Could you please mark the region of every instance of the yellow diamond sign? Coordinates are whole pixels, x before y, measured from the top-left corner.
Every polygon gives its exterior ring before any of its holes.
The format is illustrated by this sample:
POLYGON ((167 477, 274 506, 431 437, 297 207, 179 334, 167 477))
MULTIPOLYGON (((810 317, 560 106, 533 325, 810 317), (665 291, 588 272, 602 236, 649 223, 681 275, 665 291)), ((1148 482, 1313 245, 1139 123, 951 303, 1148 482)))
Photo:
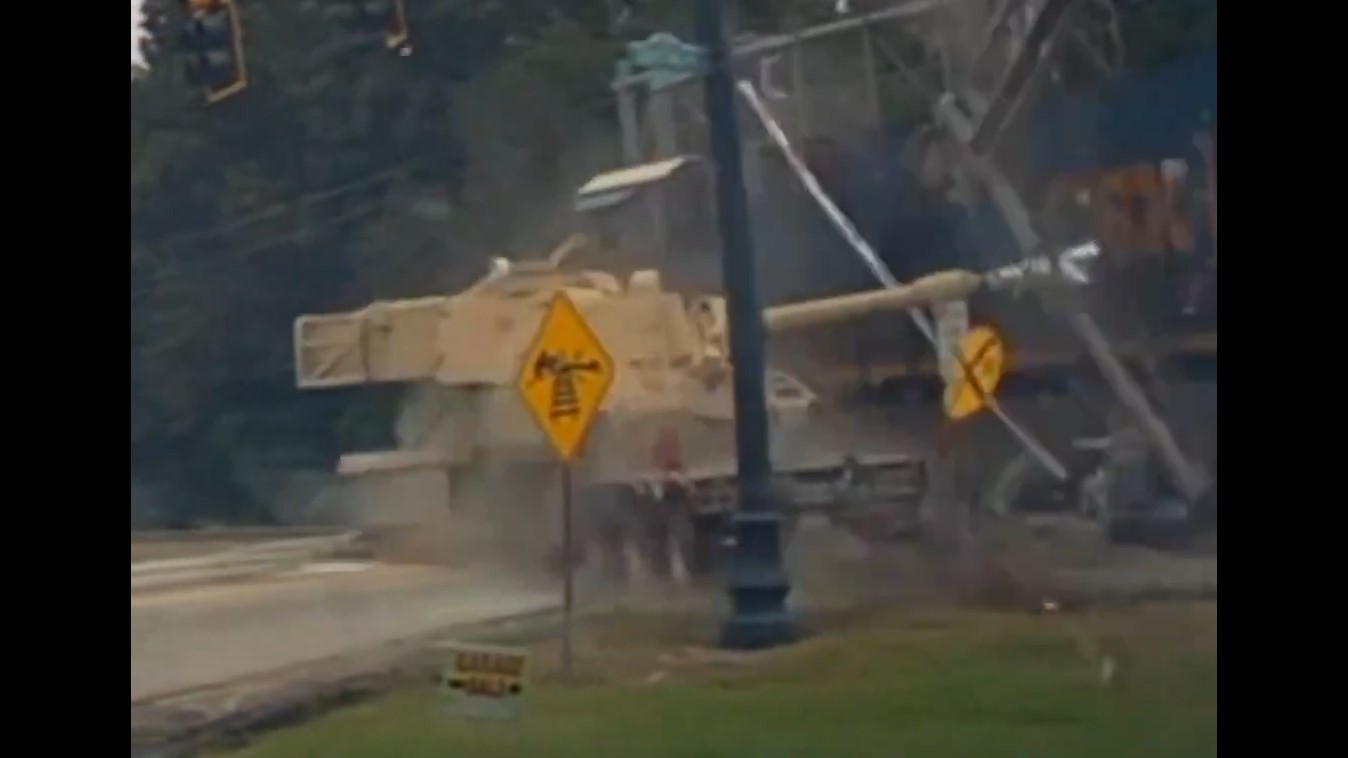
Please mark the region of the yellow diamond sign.
POLYGON ((580 454, 586 436, 613 381, 614 362, 567 295, 560 291, 554 298, 524 359, 517 382, 524 403, 563 460, 572 460, 580 454))
POLYGON ((961 371, 958 380, 951 383, 946 391, 945 404, 948 416, 952 419, 959 420, 975 414, 987 406, 1005 372, 1006 366, 1006 349, 1001 337, 989 327, 983 326, 969 331, 959 345, 961 371))

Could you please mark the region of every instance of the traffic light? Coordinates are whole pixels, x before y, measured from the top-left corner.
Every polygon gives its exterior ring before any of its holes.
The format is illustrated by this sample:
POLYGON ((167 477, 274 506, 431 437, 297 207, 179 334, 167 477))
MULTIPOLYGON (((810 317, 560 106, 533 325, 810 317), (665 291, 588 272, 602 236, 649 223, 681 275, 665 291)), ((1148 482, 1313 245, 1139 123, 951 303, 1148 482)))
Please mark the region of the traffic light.
POLYGON ((235 0, 183 0, 191 16, 182 30, 180 45, 186 57, 185 70, 188 83, 206 89, 206 104, 213 104, 240 92, 247 87, 247 74, 244 55, 242 29, 235 0))
POLYGON ((346 26, 356 32, 378 34, 383 36, 386 47, 391 50, 397 50, 404 47, 410 38, 404 0, 340 0, 331 9, 332 15, 336 17, 346 26))

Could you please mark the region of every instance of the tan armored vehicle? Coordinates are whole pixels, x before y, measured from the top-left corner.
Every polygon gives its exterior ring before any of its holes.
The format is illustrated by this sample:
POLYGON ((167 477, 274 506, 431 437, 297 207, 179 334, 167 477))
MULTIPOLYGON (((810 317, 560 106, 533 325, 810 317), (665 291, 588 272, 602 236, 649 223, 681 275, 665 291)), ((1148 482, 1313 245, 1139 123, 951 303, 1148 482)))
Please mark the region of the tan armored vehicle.
MULTIPOLYGON (((295 325, 296 376, 301 389, 393 382, 419 383, 430 407, 404 452, 345 456, 342 466, 351 475, 439 465, 449 472, 451 510, 460 497, 483 503, 513 536, 513 550, 536 551, 541 561, 560 535, 555 456, 520 400, 516 380, 523 358, 555 292, 565 290, 615 361, 615 377, 574 478, 578 488, 576 511, 582 542, 596 548, 611 570, 621 572, 623 543, 641 545, 640 554, 657 573, 669 572, 673 558, 693 574, 711 568, 736 501, 732 403, 725 303, 720 296, 686 295, 666 286, 661 271, 641 267, 624 274, 572 266, 573 259, 624 260, 625 233, 572 237, 544 261, 493 261, 489 274, 464 291, 448 296, 377 302, 352 313, 302 316, 295 325)), ((821 413, 819 400, 807 385, 780 370, 768 370, 767 387, 773 457, 781 505, 789 516, 817 510, 868 538, 882 539, 914 529, 926 471, 913 446, 852 419, 821 413)), ((901 309, 921 302, 927 284, 941 285, 945 274, 897 292, 872 292, 771 307, 763 313, 768 332, 857 318, 879 310, 901 309)), ((629 191, 620 177, 586 184, 608 193, 629 191)), ((661 172, 628 170, 624 180, 635 186, 661 172)), ((653 207, 637 202, 634 210, 645 215, 653 207)), ((582 189, 582 206, 595 195, 582 189)))

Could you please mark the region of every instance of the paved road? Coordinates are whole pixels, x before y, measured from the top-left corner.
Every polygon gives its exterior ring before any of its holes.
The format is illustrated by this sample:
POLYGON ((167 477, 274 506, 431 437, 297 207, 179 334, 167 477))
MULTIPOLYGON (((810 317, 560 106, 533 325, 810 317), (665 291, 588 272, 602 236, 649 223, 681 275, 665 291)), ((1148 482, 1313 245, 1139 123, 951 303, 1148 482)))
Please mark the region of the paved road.
POLYGON ((293 575, 260 581, 131 595, 131 697, 133 701, 366 648, 435 631, 440 628, 506 615, 542 610, 557 604, 558 592, 492 576, 434 568, 379 566, 362 571, 293 575))

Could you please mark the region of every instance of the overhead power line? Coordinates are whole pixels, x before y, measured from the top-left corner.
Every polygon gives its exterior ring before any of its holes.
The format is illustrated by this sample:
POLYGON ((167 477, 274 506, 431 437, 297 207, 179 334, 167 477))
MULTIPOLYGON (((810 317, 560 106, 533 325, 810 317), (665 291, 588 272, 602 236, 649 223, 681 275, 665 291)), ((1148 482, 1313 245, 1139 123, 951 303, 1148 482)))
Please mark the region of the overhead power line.
POLYGON ((156 241, 150 244, 169 248, 176 247, 188 242, 197 242, 217 237, 267 221, 283 217, 300 209, 349 194, 396 179, 406 171, 407 165, 399 165, 367 176, 363 178, 317 191, 303 194, 289 200, 279 201, 263 209, 233 220, 204 229, 174 234, 156 241))

